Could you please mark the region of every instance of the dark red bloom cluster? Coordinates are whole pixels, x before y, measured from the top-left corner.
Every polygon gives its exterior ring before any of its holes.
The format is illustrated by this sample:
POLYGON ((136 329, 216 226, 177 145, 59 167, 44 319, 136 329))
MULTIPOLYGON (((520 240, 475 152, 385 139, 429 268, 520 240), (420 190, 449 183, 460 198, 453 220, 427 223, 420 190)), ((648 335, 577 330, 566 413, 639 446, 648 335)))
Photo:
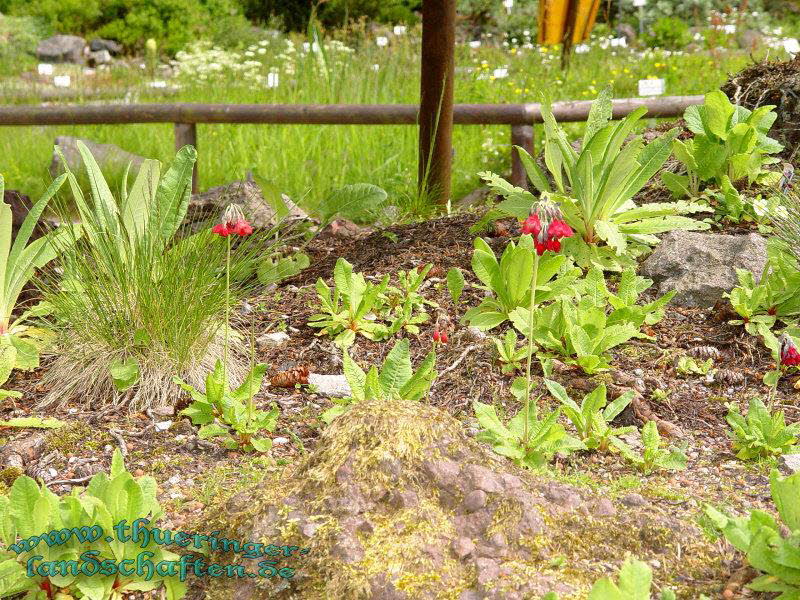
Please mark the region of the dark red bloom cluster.
POLYGON ((441 331, 438 329, 436 329, 433 334, 433 338, 434 342, 440 342, 444 344, 448 343, 448 335, 446 331, 441 331))
POLYGON ((794 343, 788 335, 783 335, 781 339, 780 354, 780 361, 782 365, 800 367, 800 352, 794 343))
POLYGON ((534 239, 534 244, 538 255, 542 255, 546 249, 555 252, 560 251, 561 245, 560 239, 573 236, 573 231, 563 219, 560 211, 556 205, 548 201, 534 204, 528 217, 522 224, 522 233, 532 235, 534 239))
POLYGON ((230 235, 234 235, 245 236, 253 233, 253 228, 245 218, 238 206, 231 204, 226 209, 223 215, 220 223, 212 227, 212 232, 223 237, 230 235))

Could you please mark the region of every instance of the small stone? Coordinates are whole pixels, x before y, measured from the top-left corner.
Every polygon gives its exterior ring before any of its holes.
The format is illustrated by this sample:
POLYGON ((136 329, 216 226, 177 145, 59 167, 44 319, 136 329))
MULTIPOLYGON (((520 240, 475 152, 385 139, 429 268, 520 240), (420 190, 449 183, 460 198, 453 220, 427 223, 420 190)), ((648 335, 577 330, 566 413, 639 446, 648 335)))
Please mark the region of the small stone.
POLYGON ((466 495, 463 502, 463 506, 466 511, 472 513, 484 507, 487 501, 487 494, 482 490, 474 490, 466 495))
POLYGON ((179 443, 183 443, 187 438, 187 436, 183 434, 179 434, 174 437, 174 440, 179 443))
POLYGON ((273 348, 282 346, 289 342, 290 336, 284 332, 270 332, 272 333, 267 333, 260 336, 256 339, 256 343, 262 348, 271 347, 273 348))
POLYGON ((496 473, 490 469, 480 465, 472 464, 464 468, 464 477, 466 481, 470 483, 472 488, 491 493, 502 492, 502 486, 496 473))
POLYGON ((397 492, 393 495, 390 501, 390 505, 397 509, 403 509, 412 508, 418 505, 418 498, 415 492, 408 490, 407 491, 397 492))
POLYGON ((106 453, 110 453, 114 451, 114 447, 112 445, 108 444, 104 446, 104 450, 106 453))
POLYGON ((500 567, 497 561, 487 558, 481 558, 476 558, 475 562, 477 570, 477 578, 479 585, 484 585, 498 578, 500 574, 500 567))
POLYGON ((69 408, 68 411, 69 414, 76 414, 78 411, 78 409, 76 408, 69 408))
POLYGON ((447 460, 441 460, 437 461, 426 461, 423 465, 423 467, 430 478, 437 487, 450 490, 456 488, 459 477, 459 465, 455 461, 447 460))
POLYGON ((544 521, 541 515, 535 509, 527 509, 523 511, 518 527, 519 532, 526 535, 533 536, 541 534, 544 530, 544 521))
POLYGON ((138 468, 134 470, 134 476, 139 477, 143 476, 145 475, 145 471, 143 469, 139 468, 138 468))
POLYGON ((291 441, 288 438, 284 437, 277 437, 272 440, 273 445, 278 446, 287 444, 291 441))
POLYGON ((795 453, 793 454, 786 454, 779 457, 778 462, 778 467, 784 474, 789 475, 800 472, 800 453, 795 453))
POLYGON ((451 548, 456 557, 462 560, 472 554, 475 550, 475 545, 471 539, 463 536, 452 541, 451 548))
POLYGON ((310 522, 305 522, 300 528, 300 533, 304 536, 309 538, 313 537, 316 531, 320 526, 318 523, 310 522))
POLYGON ((636 377, 643 377, 644 373, 643 369, 639 368, 635 368, 633 372, 636 377))
POLYGON ((609 499, 605 498, 601 498, 594 503, 591 510, 591 514, 601 517, 607 517, 614 516, 617 512, 613 504, 609 499))
POLYGON ((165 420, 167 421, 157 422, 154 425, 154 429, 157 431, 166 431, 172 426, 173 422, 172 420, 165 420))
POLYGON ((180 476, 176 474, 169 478, 167 482, 171 485, 175 485, 181 481, 181 477, 180 476))
POLYGON ((622 504, 628 507, 637 507, 647 505, 647 500, 639 494, 635 493, 631 493, 621 498, 620 501, 622 504))
POLYGON ((160 416, 166 416, 164 417, 174 416, 175 412, 175 406, 163 406, 152 409, 153 413, 160 416))
POLYGON ((563 486, 556 484, 550 484, 545 487, 544 495, 547 500, 556 505, 564 508, 573 509, 578 507, 583 502, 578 494, 563 486))
POLYGON ((56 478, 58 474, 57 470, 53 468, 49 468, 48 470, 48 474, 51 480, 56 478))

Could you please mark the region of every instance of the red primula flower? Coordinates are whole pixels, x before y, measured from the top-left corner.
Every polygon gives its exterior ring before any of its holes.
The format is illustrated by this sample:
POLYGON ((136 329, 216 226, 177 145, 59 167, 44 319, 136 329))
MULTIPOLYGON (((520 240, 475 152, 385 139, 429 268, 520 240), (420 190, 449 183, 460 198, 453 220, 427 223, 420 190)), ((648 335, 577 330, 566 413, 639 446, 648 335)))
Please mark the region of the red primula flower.
POLYGON ((784 334, 781 339, 780 354, 780 361, 782 365, 800 367, 800 352, 794 343, 788 335, 784 334))
POLYGON ((522 233, 532 235, 537 254, 541 255, 547 250, 554 252, 559 252, 561 247, 560 239, 573 236, 573 231, 564 220, 558 205, 546 199, 534 203, 527 219, 522 223, 522 233))
POLYGON ((434 342, 440 342, 446 344, 448 341, 448 335, 446 331, 439 331, 438 329, 433 332, 433 338, 434 342))
POLYGON ((249 222, 244 217, 241 211, 237 205, 231 204, 225 209, 220 223, 212 227, 212 232, 223 237, 230 235, 234 235, 245 236, 253 233, 253 229, 249 222))

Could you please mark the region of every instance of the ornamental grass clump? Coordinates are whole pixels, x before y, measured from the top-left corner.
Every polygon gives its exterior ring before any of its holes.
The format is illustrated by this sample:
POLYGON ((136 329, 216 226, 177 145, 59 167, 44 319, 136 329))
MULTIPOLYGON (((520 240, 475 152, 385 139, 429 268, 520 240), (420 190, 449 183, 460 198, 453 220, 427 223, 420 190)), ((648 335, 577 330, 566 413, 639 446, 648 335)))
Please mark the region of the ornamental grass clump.
POLYGON ((52 306, 51 327, 57 332, 56 351, 43 382, 51 391, 43 401, 45 405, 74 399, 92 403, 128 403, 133 410, 166 404, 176 396, 172 378, 176 375, 202 390, 205 377, 219 359, 224 361, 231 380, 239 382, 247 371, 246 348, 238 334, 228 332, 228 307, 246 294, 251 286, 254 258, 277 240, 278 228, 240 238, 246 227, 237 221, 235 241, 224 243, 209 227, 191 235, 183 235, 181 225, 188 206, 196 151, 190 146, 182 148, 162 176, 159 161, 145 160, 130 190, 124 183, 117 201, 112 195, 97 164, 84 145, 78 145, 91 182, 91 195, 86 199, 72 172, 66 171, 85 234, 64 252, 59 269, 46 271, 39 282, 45 299, 52 306))

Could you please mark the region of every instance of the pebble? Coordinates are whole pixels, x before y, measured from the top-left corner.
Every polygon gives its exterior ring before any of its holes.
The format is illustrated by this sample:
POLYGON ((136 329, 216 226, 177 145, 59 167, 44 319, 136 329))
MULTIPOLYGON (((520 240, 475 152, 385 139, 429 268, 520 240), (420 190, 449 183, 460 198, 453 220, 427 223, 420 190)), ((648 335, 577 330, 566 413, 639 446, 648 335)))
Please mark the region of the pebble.
POLYGON ((284 445, 289 443, 290 441, 288 438, 284 437, 277 437, 272 440, 273 445, 284 445))
POLYGON ((156 431, 166 431, 172 426, 173 422, 172 420, 165 420, 167 421, 157 422, 153 425, 156 431))
POLYGON ((68 411, 69 414, 76 414, 78 411, 78 409, 76 408, 69 408, 68 411))
POLYGON ((174 440, 179 443, 185 441, 187 436, 183 434, 179 434, 175 436, 174 440))
POLYGON ((104 450, 106 453, 110 453, 113 452, 114 448, 112 445, 108 444, 104 446, 104 450))
POLYGON ((48 474, 52 480, 56 478, 58 474, 57 470, 53 468, 49 468, 48 470, 48 474))
POLYGON ((176 474, 169 478, 168 481, 169 484, 174 485, 180 482, 181 481, 181 477, 180 476, 176 474))
POLYGON ((274 332, 270 333, 267 333, 258 337, 256 342, 263 347, 278 347, 284 345, 290 340, 290 336, 284 332, 274 332))
POLYGON ((633 371, 635 376, 639 377, 643 377, 644 373, 643 369, 639 368, 637 368, 633 371))

